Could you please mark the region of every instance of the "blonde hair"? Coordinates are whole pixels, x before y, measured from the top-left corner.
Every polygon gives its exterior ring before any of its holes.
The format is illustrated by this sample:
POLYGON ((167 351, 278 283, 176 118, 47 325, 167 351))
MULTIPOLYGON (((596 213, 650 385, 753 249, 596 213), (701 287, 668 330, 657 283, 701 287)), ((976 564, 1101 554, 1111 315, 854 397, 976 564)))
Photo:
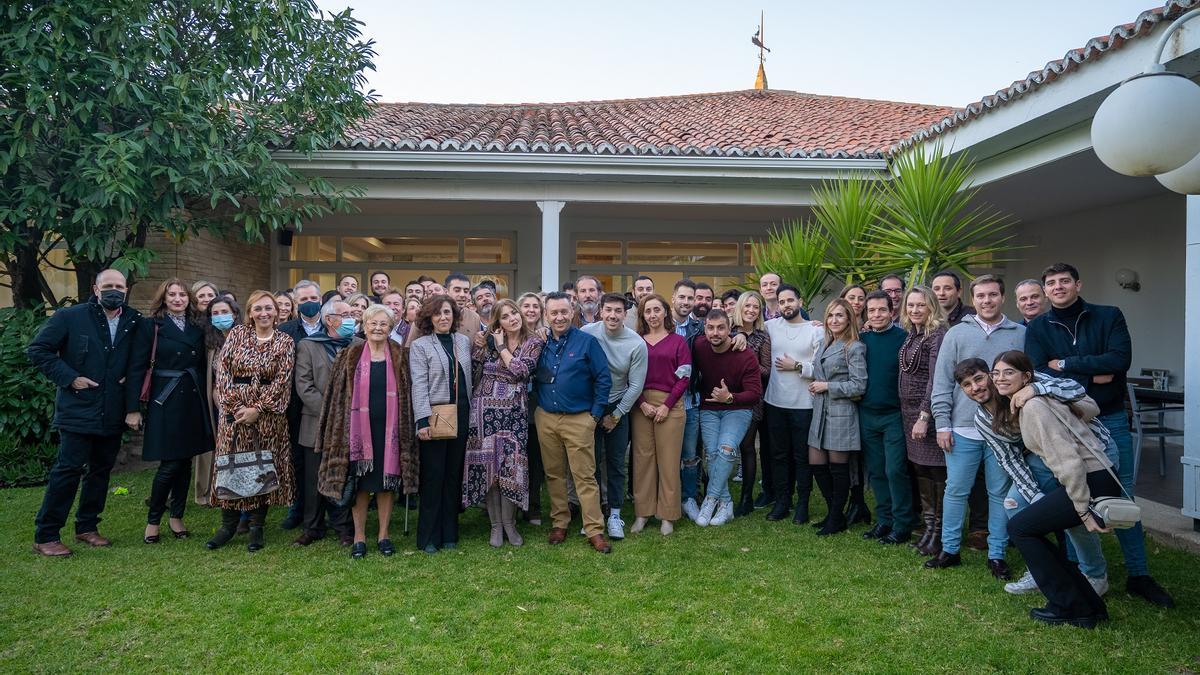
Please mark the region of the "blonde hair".
POLYGON ((381 304, 375 303, 370 305, 363 311, 362 320, 364 325, 374 316, 381 313, 385 314, 390 324, 394 327, 396 322, 396 318, 394 312, 389 308, 381 304))
POLYGON ((907 312, 907 298, 914 293, 922 295, 929 309, 929 315, 926 319, 925 325, 921 327, 925 333, 932 333, 947 323, 945 311, 930 288, 920 285, 915 285, 904 294, 903 301, 900 311, 900 319, 902 328, 908 332, 914 332, 914 326, 907 312))
POLYGON ((252 308, 259 300, 266 298, 270 301, 278 317, 278 304, 275 298, 275 294, 269 291, 263 290, 255 290, 248 296, 244 314, 244 325, 253 326, 254 322, 252 308))
MULTIPOLYGON (((535 292, 528 292, 521 294, 517 299, 518 310, 525 300, 530 299, 536 300, 538 304, 540 313, 544 314, 544 304, 545 306, 543 295, 535 292)), ((539 328, 544 324, 544 319, 540 316, 537 324, 539 328)), ((522 314, 522 320, 524 324, 524 317, 522 314)))
POLYGON ((745 291, 739 295, 734 308, 734 315, 730 317, 731 326, 738 329, 744 329, 742 316, 745 305, 749 300, 756 300, 759 304, 759 312, 758 316, 750 327, 744 332, 750 332, 763 329, 764 323, 763 318, 765 305, 765 301, 759 293, 755 291, 745 291))
POLYGON ((829 326, 828 319, 833 308, 841 307, 845 311, 847 319, 847 325, 839 339, 845 343, 850 344, 858 340, 859 334, 855 315, 852 308, 848 302, 841 298, 837 298, 830 301, 825 310, 825 344, 830 346, 834 341, 834 336, 829 326))

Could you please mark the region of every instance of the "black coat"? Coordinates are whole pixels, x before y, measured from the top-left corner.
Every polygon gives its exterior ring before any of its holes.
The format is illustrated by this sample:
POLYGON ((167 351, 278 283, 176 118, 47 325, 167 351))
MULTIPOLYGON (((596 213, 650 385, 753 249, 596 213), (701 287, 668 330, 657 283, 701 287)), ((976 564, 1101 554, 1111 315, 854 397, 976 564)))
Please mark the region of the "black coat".
POLYGON ((1126 374, 1131 365, 1132 354, 1131 337, 1123 314, 1118 307, 1089 304, 1080 298, 1076 301, 1082 305, 1080 314, 1072 321, 1061 320, 1058 312, 1054 309, 1035 318, 1027 325, 1025 351, 1038 371, 1056 377, 1068 377, 1086 388, 1087 394, 1099 405, 1101 414, 1105 415, 1123 411, 1126 397, 1126 374), (1051 359, 1066 359, 1066 369, 1060 372, 1048 367, 1051 359), (1094 377, 1098 375, 1113 375, 1113 381, 1104 384, 1094 383, 1094 377))
POLYGON ((151 364, 151 354, 154 353, 153 373, 146 413, 142 458, 148 461, 181 460, 212 450, 211 426, 208 422, 206 387, 206 354, 203 329, 189 322, 182 332, 169 317, 144 319, 134 343, 129 380, 138 384, 127 391, 136 403, 144 377, 151 364), (157 350, 153 345, 157 328, 157 350))
POLYGON ((132 346, 142 320, 141 314, 128 306, 123 306, 117 325, 115 340, 111 338, 104 310, 94 298, 89 302, 58 310, 49 319, 29 345, 26 352, 30 362, 58 387, 53 425, 58 429, 77 433, 106 435, 119 434, 125 429, 124 416, 138 409, 126 394, 127 387, 134 387, 134 403, 141 384, 127 381, 132 346), (71 383, 79 376, 87 377, 98 383, 98 387, 81 390, 71 389, 71 383))

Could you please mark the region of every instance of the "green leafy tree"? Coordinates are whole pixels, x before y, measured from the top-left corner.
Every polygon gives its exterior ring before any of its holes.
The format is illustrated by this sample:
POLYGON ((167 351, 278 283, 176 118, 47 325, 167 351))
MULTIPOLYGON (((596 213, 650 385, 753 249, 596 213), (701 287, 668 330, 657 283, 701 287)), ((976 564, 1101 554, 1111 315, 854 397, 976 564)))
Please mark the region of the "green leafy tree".
POLYGON ((876 232, 874 228, 880 221, 884 208, 881 188, 876 181, 861 175, 851 175, 824 182, 814 191, 813 215, 817 224, 823 229, 828 241, 827 261, 833 266, 830 275, 845 285, 861 283, 867 280, 871 263, 866 252, 876 232))
POLYGON ((360 24, 348 10, 327 15, 311 0, 62 0, 50 2, 12 1, 0 13, 0 252, 18 307, 56 302, 39 270, 49 250, 61 242, 76 273, 79 297, 87 297, 94 273, 110 265, 143 276, 155 254, 145 247, 150 232, 164 232, 181 241, 200 232, 258 240, 273 228, 300 227, 306 220, 350 208, 361 190, 298 173, 272 156, 277 148, 309 153, 330 147, 347 129, 367 116, 375 93, 365 90, 365 71, 373 69, 374 43, 361 40, 360 24))
POLYGON ((756 274, 752 281, 757 290, 757 279, 769 272, 778 274, 784 282, 793 285, 800 291, 805 306, 811 307, 827 293, 827 283, 835 267, 827 261, 830 244, 829 239, 822 225, 810 220, 794 220, 770 231, 766 241, 753 241, 750 246, 756 274))

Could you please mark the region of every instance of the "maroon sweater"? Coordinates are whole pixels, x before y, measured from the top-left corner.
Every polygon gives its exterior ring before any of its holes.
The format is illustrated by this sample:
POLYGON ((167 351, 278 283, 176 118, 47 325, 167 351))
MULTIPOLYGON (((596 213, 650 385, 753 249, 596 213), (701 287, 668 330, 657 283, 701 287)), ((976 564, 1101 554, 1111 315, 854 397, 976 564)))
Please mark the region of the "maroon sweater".
POLYGON ((701 402, 701 409, 716 410, 741 409, 752 409, 761 400, 763 393, 761 373, 755 352, 749 349, 739 352, 730 350, 720 353, 715 353, 710 344, 703 336, 699 336, 694 343, 693 352, 693 378, 698 377, 695 371, 699 371, 699 390, 701 402), (713 389, 720 386, 722 378, 733 397, 733 403, 729 404, 708 402, 713 389))

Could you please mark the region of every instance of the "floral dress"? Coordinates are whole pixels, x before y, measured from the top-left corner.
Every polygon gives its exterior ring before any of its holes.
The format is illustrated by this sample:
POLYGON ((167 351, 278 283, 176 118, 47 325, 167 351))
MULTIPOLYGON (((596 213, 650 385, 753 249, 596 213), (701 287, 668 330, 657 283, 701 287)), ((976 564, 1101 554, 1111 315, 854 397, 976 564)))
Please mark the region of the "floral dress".
POLYGON ((545 342, 539 335, 531 335, 515 350, 507 368, 497 352, 486 345, 474 348, 472 354, 477 383, 474 388, 463 476, 463 506, 484 502, 489 488, 498 484, 501 496, 523 509, 528 509, 529 496, 527 447, 530 421, 527 383, 534 371, 545 342))
MULTIPOLYGON (((269 340, 260 340, 252 326, 240 325, 230 330, 216 363, 216 394, 223 416, 220 420, 214 457, 256 450, 272 451, 280 488, 266 495, 245 499, 224 501, 216 498, 214 490, 210 497, 210 505, 228 509, 252 510, 267 505, 289 505, 293 500, 295 483, 290 455, 291 450, 286 413, 291 394, 294 359, 294 344, 291 337, 276 329, 269 340), (234 424, 229 417, 243 407, 257 408, 260 413, 255 425, 234 424)), ((212 484, 215 485, 215 461, 212 484)))

